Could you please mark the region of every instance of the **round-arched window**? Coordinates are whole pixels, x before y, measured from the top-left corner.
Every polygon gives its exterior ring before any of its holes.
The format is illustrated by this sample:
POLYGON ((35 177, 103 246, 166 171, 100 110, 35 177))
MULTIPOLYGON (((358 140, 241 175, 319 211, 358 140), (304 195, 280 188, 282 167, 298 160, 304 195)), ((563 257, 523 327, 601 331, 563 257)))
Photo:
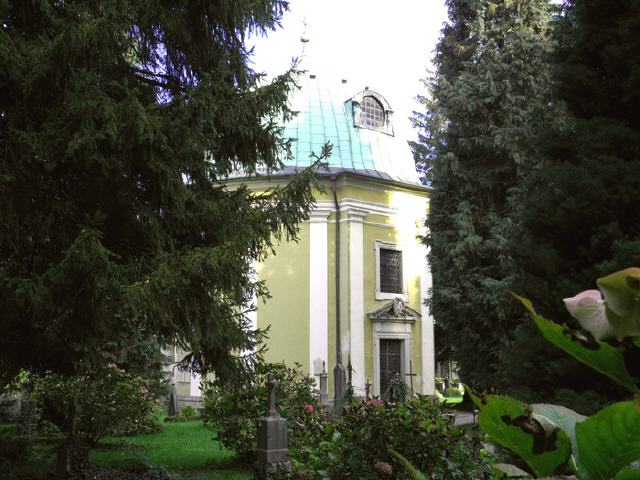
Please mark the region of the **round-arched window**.
POLYGON ((363 126, 370 128, 381 128, 384 124, 384 109, 381 103, 377 99, 372 96, 364 96, 362 101, 361 112, 361 122, 363 126))

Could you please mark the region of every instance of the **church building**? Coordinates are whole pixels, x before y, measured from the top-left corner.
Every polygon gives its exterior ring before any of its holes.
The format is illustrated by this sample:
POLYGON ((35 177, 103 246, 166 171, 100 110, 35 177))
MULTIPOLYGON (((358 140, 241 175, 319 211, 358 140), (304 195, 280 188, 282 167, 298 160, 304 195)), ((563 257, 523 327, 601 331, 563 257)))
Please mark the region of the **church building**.
MULTIPOLYGON (((312 152, 319 155, 325 142, 332 143, 332 154, 327 160, 329 168, 318 173, 324 190, 315 193, 316 204, 308 221, 300 225, 300 242, 279 244, 274 255, 257 266, 258 278, 265 281, 272 296, 266 303, 259 302, 252 318, 255 326, 269 329, 267 362, 299 363, 310 375, 318 377, 326 366, 331 391, 333 387, 333 369, 337 362, 352 368, 352 384, 357 395, 364 395, 367 383, 371 395, 382 395, 396 373, 417 393, 434 394, 434 350, 433 321, 424 303, 431 281, 426 259, 426 249, 421 243, 428 206, 429 188, 421 184, 407 141, 395 135, 393 111, 383 94, 365 86, 354 86, 341 79, 333 80, 309 69, 300 80, 300 86, 291 99, 292 110, 299 113, 285 125, 285 137, 293 138, 292 158, 286 160, 284 169, 269 175, 239 176, 228 180, 229 189, 242 183, 257 191, 284 184, 298 171, 313 163, 312 152)), ((190 383, 189 394, 198 396, 197 379, 186 374, 183 380, 190 383)))

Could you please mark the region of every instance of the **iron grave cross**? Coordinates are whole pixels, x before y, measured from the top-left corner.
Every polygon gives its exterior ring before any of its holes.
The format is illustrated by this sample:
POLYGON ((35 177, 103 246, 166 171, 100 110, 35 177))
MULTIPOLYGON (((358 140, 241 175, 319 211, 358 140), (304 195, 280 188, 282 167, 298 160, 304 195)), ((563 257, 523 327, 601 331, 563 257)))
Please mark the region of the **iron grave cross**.
POLYGON ((409 366, 409 372, 404 375, 408 376, 410 379, 410 384, 411 394, 413 397, 414 393, 414 388, 413 381, 413 377, 417 376, 418 375, 414 373, 412 369, 412 362, 410 359, 409 366))

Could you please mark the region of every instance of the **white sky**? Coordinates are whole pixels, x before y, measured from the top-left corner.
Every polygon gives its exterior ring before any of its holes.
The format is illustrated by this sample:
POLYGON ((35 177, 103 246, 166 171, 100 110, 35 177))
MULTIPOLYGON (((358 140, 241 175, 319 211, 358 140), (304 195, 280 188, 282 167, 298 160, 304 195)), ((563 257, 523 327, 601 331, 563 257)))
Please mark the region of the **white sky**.
POLYGON ((354 94, 367 86, 381 94, 389 101, 393 110, 396 135, 409 139, 417 137, 408 119, 413 110, 420 109, 415 99, 416 95, 425 93, 423 85, 419 80, 427 76, 427 69, 431 69, 431 58, 443 24, 446 20, 446 9, 442 0, 292 0, 283 20, 283 29, 271 33, 265 38, 250 39, 255 42, 254 66, 256 71, 262 71, 272 76, 282 72, 291 64, 292 57, 299 57, 303 48, 299 38, 303 30, 303 17, 307 22, 307 33, 310 38, 311 55, 318 78, 346 78, 354 94))

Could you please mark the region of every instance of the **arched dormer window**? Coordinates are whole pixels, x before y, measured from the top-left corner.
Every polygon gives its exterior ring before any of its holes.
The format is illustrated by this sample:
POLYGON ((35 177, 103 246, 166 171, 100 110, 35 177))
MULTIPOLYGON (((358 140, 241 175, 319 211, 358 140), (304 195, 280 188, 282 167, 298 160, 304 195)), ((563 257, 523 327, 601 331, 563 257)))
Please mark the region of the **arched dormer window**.
POLYGON ((354 126, 377 131, 393 136, 394 135, 392 121, 392 111, 387 101, 378 93, 365 88, 365 90, 355 95, 349 100, 353 116, 354 126))
POLYGON ((385 122, 385 113, 382 104, 374 97, 370 95, 363 96, 362 106, 361 119, 363 125, 369 128, 381 128, 385 122))

